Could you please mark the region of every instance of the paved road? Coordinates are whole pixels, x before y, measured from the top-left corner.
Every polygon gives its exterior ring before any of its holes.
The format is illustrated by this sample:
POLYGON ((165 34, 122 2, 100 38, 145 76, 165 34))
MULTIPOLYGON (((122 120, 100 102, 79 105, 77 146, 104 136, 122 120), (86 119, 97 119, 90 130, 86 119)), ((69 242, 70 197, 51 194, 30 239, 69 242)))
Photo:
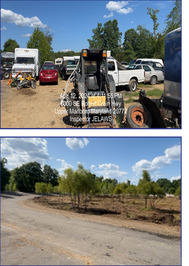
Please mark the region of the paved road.
POLYGON ((173 238, 161 237, 155 235, 122 228, 114 226, 107 225, 65 217, 59 214, 54 214, 32 209, 24 206, 21 202, 26 199, 34 197, 26 194, 19 196, 5 195, 1 195, 1 223, 2 227, 1 244, 1 264, 8 265, 86 265, 94 264, 107 265, 164 265, 180 265, 180 240, 173 238))

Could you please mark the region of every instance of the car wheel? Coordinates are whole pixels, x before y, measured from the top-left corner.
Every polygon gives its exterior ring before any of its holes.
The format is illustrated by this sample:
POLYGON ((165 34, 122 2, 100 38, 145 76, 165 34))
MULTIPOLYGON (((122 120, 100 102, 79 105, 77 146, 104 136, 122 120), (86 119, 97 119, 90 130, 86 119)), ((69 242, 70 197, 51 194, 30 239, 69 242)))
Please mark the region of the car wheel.
POLYGON ((137 104, 130 105, 127 111, 126 118, 127 125, 131 128, 151 128, 152 124, 152 118, 150 113, 146 107, 139 103, 135 103, 137 104))
POLYGON ((153 85, 155 85, 157 82, 157 77, 156 76, 152 76, 150 80, 150 84, 153 85))
POLYGON ((9 72, 5 72, 4 75, 4 79, 8 79, 10 75, 10 73, 9 72))
POLYGON ((129 89, 131 92, 135 92, 137 89, 137 81, 135 79, 131 79, 129 82, 129 89))

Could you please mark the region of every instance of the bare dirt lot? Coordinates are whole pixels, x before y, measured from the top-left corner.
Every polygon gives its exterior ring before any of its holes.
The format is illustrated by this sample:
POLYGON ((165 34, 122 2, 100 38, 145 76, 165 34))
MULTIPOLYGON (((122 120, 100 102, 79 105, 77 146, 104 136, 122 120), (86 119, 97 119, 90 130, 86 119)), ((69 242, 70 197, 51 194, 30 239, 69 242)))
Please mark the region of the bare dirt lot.
MULTIPOLYGON (((33 199, 35 196, 31 194, 19 193, 11 194, 1 193, 1 265, 181 265, 181 247, 180 238, 165 234, 161 235, 145 230, 132 230, 134 222, 132 219, 129 228, 129 224, 121 225, 118 219, 114 219, 102 214, 87 214, 78 213, 52 208, 38 204, 33 199)), ((150 222, 145 222, 147 225, 146 229, 152 226, 150 222)), ((157 228, 163 226, 160 224, 154 224, 157 228)), ((143 224, 143 221, 135 221, 137 223, 143 224)), ((167 225, 167 227, 173 228, 176 226, 171 226, 167 225)))
MULTIPOLYGON (((1 127, 4 128, 73 128, 69 121, 66 111, 64 107, 60 107, 60 96, 64 89, 66 85, 66 81, 59 79, 58 85, 50 84, 40 86, 38 81, 36 88, 37 89, 25 88, 18 90, 16 87, 12 88, 8 86, 8 80, 1 80, 1 127)), ((126 89, 128 88, 121 88, 119 91, 123 93, 124 102, 133 94, 126 89)), ((151 87, 148 86, 147 90, 151 90, 155 87, 161 89, 163 92, 163 84, 158 84, 151 87)), ((74 86, 70 82, 68 89, 69 91, 74 86)), ((116 128, 119 126, 115 123, 114 127, 116 128)), ((129 104, 125 104, 125 108, 127 108, 129 104)))
POLYGON ((180 237, 181 229, 181 203, 179 199, 174 197, 170 198, 157 199, 155 202, 155 208, 153 211, 150 207, 150 200, 148 200, 149 209, 144 209, 144 199, 140 198, 130 199, 130 198, 110 196, 104 196, 92 197, 90 201, 88 202, 86 207, 84 203, 81 205, 79 210, 73 209, 70 196, 66 195, 62 196, 43 196, 35 197, 33 200, 34 203, 44 207, 53 209, 54 210, 66 211, 66 214, 70 216, 78 215, 84 219, 96 221, 99 219, 103 220, 111 224, 149 232, 158 234, 163 235, 175 236, 180 237))

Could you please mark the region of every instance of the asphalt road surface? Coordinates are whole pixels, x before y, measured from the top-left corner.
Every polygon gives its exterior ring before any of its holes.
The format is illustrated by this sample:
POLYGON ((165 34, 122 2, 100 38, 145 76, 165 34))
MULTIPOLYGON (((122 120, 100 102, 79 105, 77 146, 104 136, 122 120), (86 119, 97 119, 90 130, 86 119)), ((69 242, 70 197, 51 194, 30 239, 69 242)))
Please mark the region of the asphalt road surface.
POLYGON ((19 196, 3 194, 1 196, 1 265, 95 265, 181 265, 180 252, 180 240, 177 238, 170 238, 109 225, 80 220, 75 218, 69 218, 59 214, 54 214, 47 211, 42 211, 29 208, 22 204, 22 201, 33 197, 33 195, 23 194, 19 196))

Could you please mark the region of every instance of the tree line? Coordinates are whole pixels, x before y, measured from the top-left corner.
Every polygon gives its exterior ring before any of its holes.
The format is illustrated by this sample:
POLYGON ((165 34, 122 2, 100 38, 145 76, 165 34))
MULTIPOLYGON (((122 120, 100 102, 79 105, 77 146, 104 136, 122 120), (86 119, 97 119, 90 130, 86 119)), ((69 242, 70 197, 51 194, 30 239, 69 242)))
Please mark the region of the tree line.
POLYGON ((163 197, 166 193, 181 197, 181 179, 172 181, 165 178, 156 180, 156 182, 152 180, 148 171, 144 169, 137 185, 130 184, 130 181, 119 183, 116 178, 112 179, 104 179, 102 175, 99 177, 84 168, 80 163, 76 170, 69 168, 65 170, 63 175, 61 177, 57 170, 52 168, 48 165, 46 165, 42 168, 38 162, 32 162, 25 164, 10 171, 6 167, 7 160, 4 157, 1 161, 1 190, 13 191, 32 192, 39 194, 47 194, 51 193, 66 194, 70 195, 73 208, 79 208, 82 202, 86 204, 92 195, 118 195, 121 199, 121 196, 128 195, 131 197, 135 197, 142 196, 144 199, 146 209, 147 207, 148 198, 150 201, 150 206, 155 209, 155 201, 157 197, 163 197))
MULTIPOLYGON (((165 28, 162 33, 158 31, 159 24, 158 21, 158 17, 159 9, 147 8, 147 13, 153 21, 153 32, 151 32, 144 27, 140 25, 138 25, 136 30, 132 28, 123 33, 119 31, 118 22, 116 19, 107 21, 103 26, 102 23, 98 23, 96 28, 92 30, 93 35, 88 40, 89 44, 89 48, 95 48, 111 50, 112 54, 117 60, 122 61, 129 61, 134 58, 140 57, 155 58, 160 58, 164 59, 164 38, 167 33, 181 26, 181 0, 175 0, 172 11, 167 16, 165 23, 165 28), (124 40, 122 44, 121 40, 122 35, 124 36, 124 40)), ((54 52, 52 48, 53 35, 49 33, 49 30, 45 33, 38 28, 36 28, 27 43, 27 48, 36 48, 40 50, 41 58, 41 65, 46 61, 51 60, 55 61, 55 58, 62 57, 66 55, 78 55, 79 53, 74 51, 60 52, 54 52)), ((20 47, 16 40, 9 39, 5 42, 3 52, 14 52, 14 49, 20 47)))

